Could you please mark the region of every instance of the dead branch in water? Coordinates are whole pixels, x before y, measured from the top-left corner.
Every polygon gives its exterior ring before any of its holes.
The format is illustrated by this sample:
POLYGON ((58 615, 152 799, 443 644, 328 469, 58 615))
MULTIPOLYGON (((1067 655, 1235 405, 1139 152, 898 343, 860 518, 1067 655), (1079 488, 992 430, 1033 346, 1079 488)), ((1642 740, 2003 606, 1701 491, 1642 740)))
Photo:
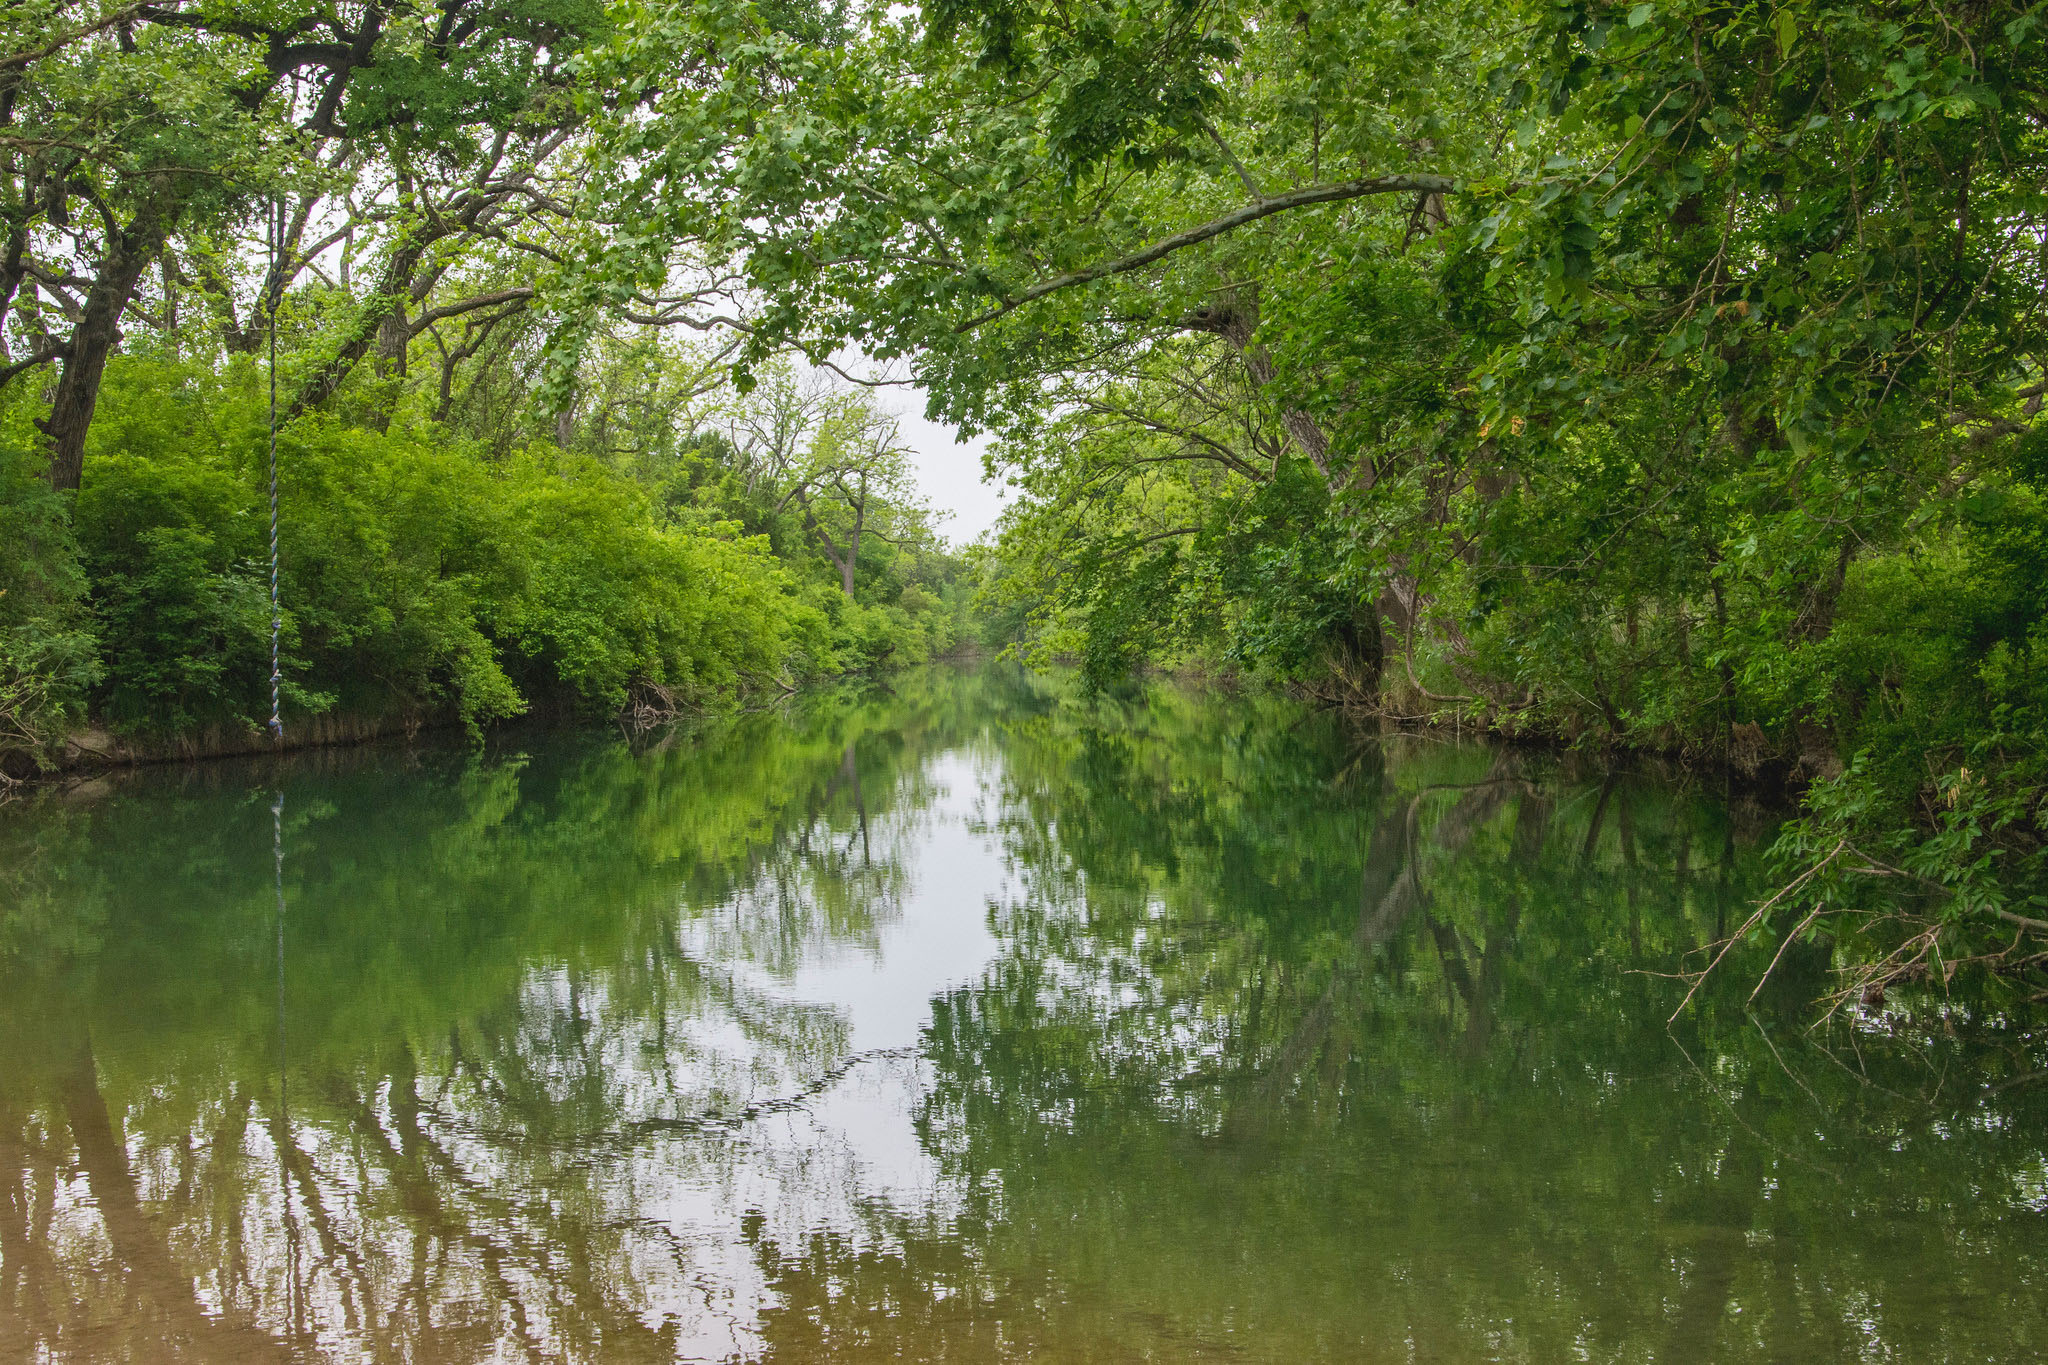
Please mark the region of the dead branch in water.
MULTIPOLYGON (((1827 1007, 1819 1022, 1824 1023, 1851 1000, 1881 1005, 1887 990, 1906 983, 1933 979, 1937 973, 1945 987, 1964 966, 1975 966, 2008 974, 2048 965, 2048 951, 2020 953, 2030 934, 2048 935, 2048 922, 1994 907, 1985 907, 1989 914, 2016 927, 2013 942, 2001 950, 1957 957, 1943 952, 1944 938, 1955 925, 1937 918, 1893 912, 1863 912, 1818 901, 1785 936, 1744 1003, 1753 1004, 1791 946, 1816 922, 1824 917, 1864 913, 1867 917, 1859 927, 1864 931, 1892 922, 1909 930, 1906 937, 1880 959, 1835 968, 1844 983, 1822 998, 1827 1007)), ((1842 870, 1856 875, 1902 879, 1951 898, 1955 890, 1873 857, 1844 838, 1820 859, 1764 901, 1733 933, 1696 951, 1713 952, 1705 967, 1668 974, 1689 983, 1688 990, 1666 1023, 1675 1021, 1734 946, 1767 920, 1770 912, 1833 864, 1848 857, 1857 863, 1842 862, 1842 870)))
POLYGON ((1717 950, 1704 968, 1695 973, 1680 973, 1691 983, 1684 997, 1668 1019, 1667 1024, 1675 1021, 1690 1002, 1700 987, 1737 943, 1742 940, 1767 917, 1771 909, 1820 873, 1849 847, 1845 838, 1823 858, 1761 904, 1757 909, 1735 932, 1716 944, 1706 945, 1717 950))

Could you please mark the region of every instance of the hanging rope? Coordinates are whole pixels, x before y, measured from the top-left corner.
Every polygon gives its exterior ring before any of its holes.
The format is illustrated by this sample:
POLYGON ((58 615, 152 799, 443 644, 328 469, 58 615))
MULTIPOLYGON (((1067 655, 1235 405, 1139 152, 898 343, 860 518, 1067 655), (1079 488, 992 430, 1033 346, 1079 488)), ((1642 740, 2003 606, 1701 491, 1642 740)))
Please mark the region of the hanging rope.
POLYGON ((276 351, 277 318, 283 282, 282 266, 285 248, 284 214, 281 202, 272 197, 267 220, 270 268, 266 284, 268 311, 268 370, 269 392, 268 429, 269 558, 269 583, 271 618, 270 649, 270 688, 271 710, 269 726, 275 744, 283 741, 281 710, 280 500, 279 493, 277 435, 277 374, 276 351))
MULTIPOLYGON (((282 210, 273 199, 267 221, 271 273, 266 280, 269 321, 267 338, 269 395, 268 434, 268 464, 271 633, 271 714, 269 726, 275 743, 282 744, 280 643, 281 633, 279 513, 277 425, 276 322, 282 285, 283 233, 282 210)), ((276 792, 272 803, 274 880, 276 913, 278 1072, 280 1114, 289 1122, 286 1094, 285 985, 285 895, 283 881, 284 859, 282 820, 285 797, 281 789, 276 792)))

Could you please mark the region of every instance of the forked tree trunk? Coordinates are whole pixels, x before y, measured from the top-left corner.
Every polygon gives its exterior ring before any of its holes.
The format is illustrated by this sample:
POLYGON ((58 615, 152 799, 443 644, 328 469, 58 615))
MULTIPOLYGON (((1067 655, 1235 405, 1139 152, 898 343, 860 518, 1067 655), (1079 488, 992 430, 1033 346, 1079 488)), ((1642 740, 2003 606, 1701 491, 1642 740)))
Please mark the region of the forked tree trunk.
MULTIPOLYGON (((1253 340, 1260 316, 1255 288, 1246 287, 1226 295, 1218 303, 1206 306, 1182 321, 1189 330, 1206 332, 1223 338, 1238 352, 1255 386, 1264 391, 1272 384, 1276 371, 1268 351, 1253 340)), ((1295 444, 1328 481, 1331 477, 1328 436, 1310 414, 1289 405, 1283 405, 1280 414, 1283 426, 1295 444)))

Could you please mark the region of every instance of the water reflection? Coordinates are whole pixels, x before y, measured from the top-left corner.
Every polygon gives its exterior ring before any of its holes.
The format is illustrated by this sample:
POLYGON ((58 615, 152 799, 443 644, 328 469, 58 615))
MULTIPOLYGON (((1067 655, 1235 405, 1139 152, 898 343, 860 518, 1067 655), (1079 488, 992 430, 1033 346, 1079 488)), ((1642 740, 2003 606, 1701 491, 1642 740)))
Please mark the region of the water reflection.
POLYGON ((1959 998, 1915 1023, 1865 1014, 1808 1032, 1825 958, 1795 946, 1757 1014, 1733 978, 1667 1033, 1677 955, 1736 923, 1756 892, 1762 814, 1517 752, 1364 735, 1282 704, 1161 687, 1122 702, 1086 702, 1055 679, 940 669, 655 744, 536 738, 502 752, 314 755, 284 770, 285 919, 272 896, 270 768, 149 775, 86 801, 51 798, 0 815, 0 1359, 712 1359, 2023 1360, 2047 1351, 2048 1187, 2040 1042, 2008 1018, 1959 998))

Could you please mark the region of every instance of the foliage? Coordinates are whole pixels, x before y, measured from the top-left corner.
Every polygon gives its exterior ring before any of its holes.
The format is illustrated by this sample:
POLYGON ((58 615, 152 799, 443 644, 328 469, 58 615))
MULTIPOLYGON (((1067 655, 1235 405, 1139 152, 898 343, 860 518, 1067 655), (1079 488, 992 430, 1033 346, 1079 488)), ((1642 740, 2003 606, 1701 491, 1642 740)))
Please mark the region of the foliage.
MULTIPOLYGON (((776 568, 758 549, 660 528, 641 492, 586 459, 532 447, 492 460, 425 430, 380 432, 309 419, 289 429, 281 445, 284 583, 291 700, 310 713, 339 704, 352 711, 428 714, 445 704, 472 727, 522 711, 534 695, 600 713, 622 708, 633 685, 654 685, 692 703, 732 697, 747 678, 774 678, 790 659, 794 614, 776 568)), ((77 516, 109 673, 104 705, 116 721, 173 728, 267 713, 268 633, 261 411, 249 366, 214 381, 172 361, 137 360, 118 369, 77 516)))
MULTIPOLYGON (((457 445, 501 471, 551 445, 639 485, 663 534, 763 537, 825 629, 788 637, 816 668, 869 667, 942 650, 969 633, 962 567, 941 555, 886 415, 791 359, 903 362, 940 417, 995 435, 990 468, 1023 494, 977 572, 1004 638, 1036 657, 1072 655, 1105 687, 1151 664, 1234 670, 1391 713, 1598 746, 1659 749, 1809 790, 1816 850, 1845 840, 1947 888, 1984 924, 2039 895, 2048 822, 2043 800, 2043 234, 2048 231, 2048 36, 2028 4, 1529 0, 1454 4, 953 0, 923 8, 838 2, 364 7, 331 23, 293 5, 109 12, 52 0, 24 9, 4 81, 17 132, 0 153, 4 383, 42 381, 52 485, 91 487, 87 431, 124 326, 218 375, 258 346, 266 305, 280 306, 287 411, 390 439, 457 445), (256 244, 275 197, 284 252, 256 244)), ((481 719, 550 682, 607 705, 637 686, 719 689, 777 667, 686 661, 661 626, 567 586, 618 570, 656 596, 651 540, 617 561, 508 559, 544 608, 406 607, 422 667, 389 672, 396 695, 446 695, 481 719)), ((244 690, 254 597, 246 528, 170 513, 120 529, 124 583, 95 589, 122 711, 196 720, 200 699, 244 690)), ((171 478, 156 506, 232 504, 218 469, 171 478)), ((610 526, 589 490, 548 515, 610 526)), ((354 685, 307 654, 303 688, 354 685)))
POLYGON ((2039 896, 2044 865, 2040 544, 2047 512, 2028 453, 2041 438, 2046 39, 2029 5, 1606 3, 1285 6, 1230 0, 1160 8, 1091 0, 867 10, 844 43, 770 30, 742 5, 634 8, 593 52, 592 70, 682 70, 715 32, 755 39, 715 80, 664 82, 642 110, 603 129, 619 212, 662 233, 720 244, 769 301, 749 342, 908 356, 939 413, 998 433, 994 467, 1022 488, 987 577, 1027 651, 1073 654, 1101 681, 1149 663, 1229 665, 1392 712, 1605 746, 1663 749, 1809 788, 1818 850, 1846 838, 1943 886, 1969 884, 1967 921, 2039 896))
POLYGON ((0 545, 7 548, 0 556, 0 783, 10 776, 10 759, 32 765, 44 759, 69 725, 81 720, 85 693, 99 677, 96 646, 84 611, 85 579, 78 567, 64 503, 41 478, 44 460, 19 404, 0 397, 0 545))
MULTIPOLYGON (((716 705, 848 669, 921 660, 954 644, 955 607, 917 587, 921 554, 946 573, 943 553, 912 548, 867 572, 857 602, 840 593, 836 573, 798 539, 779 560, 766 533, 744 534, 732 507, 681 501, 665 473, 538 441, 496 449, 420 417, 375 428, 312 413, 285 428, 280 438, 283 672, 288 727, 322 714, 414 724, 448 715, 475 730, 533 707, 601 718, 635 706, 657 713, 716 705)), ((258 725, 269 715, 269 621, 264 397, 258 368, 243 360, 205 367, 160 348, 117 358, 110 367, 74 519, 37 474, 30 442, 17 447, 16 479, 1 507, 22 533, 4 557, 9 665, 40 709, 21 717, 39 736, 81 718, 86 704, 115 727, 162 736, 258 725)))

